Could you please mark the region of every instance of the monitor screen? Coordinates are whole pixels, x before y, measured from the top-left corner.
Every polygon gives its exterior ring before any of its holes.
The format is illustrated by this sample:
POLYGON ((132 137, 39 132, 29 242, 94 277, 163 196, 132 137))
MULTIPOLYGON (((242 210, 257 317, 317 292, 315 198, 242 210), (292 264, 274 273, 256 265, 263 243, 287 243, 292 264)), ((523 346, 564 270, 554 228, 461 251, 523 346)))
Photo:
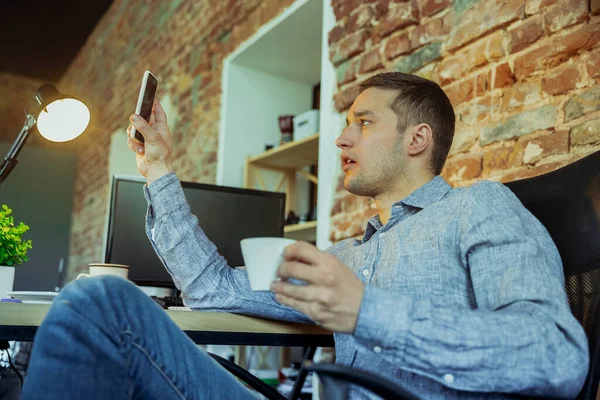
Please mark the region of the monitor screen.
MULTIPOLYGON (((231 267, 244 265, 239 241, 245 238, 266 236, 283 237, 285 202, 285 193, 233 188, 214 185, 182 182, 182 187, 193 214, 198 218, 200 226, 231 267)), ((143 192, 144 180, 140 178, 115 176, 113 180, 111 198, 107 246, 105 256, 105 262, 130 265, 129 279, 141 286, 175 287, 171 277, 157 256, 145 232, 145 220, 147 205, 143 192)))

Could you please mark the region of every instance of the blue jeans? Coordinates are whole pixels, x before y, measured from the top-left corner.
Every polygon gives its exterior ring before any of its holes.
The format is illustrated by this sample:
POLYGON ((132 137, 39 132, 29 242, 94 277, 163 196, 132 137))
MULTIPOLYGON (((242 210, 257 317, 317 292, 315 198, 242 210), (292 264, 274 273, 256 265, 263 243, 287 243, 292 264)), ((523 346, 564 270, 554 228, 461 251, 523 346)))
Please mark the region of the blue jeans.
POLYGON ((85 400, 104 399, 116 400, 121 399, 256 399, 257 397, 190 340, 154 301, 131 283, 121 278, 109 276, 95 278, 81 279, 66 286, 55 300, 36 335, 30 364, 21 399, 81 399, 85 400))

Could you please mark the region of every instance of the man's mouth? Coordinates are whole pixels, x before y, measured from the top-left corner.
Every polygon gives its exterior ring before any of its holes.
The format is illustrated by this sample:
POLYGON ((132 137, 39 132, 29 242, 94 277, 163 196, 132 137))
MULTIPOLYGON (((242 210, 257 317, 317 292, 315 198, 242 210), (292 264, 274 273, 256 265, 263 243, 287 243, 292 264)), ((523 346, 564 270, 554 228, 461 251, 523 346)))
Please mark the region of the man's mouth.
POLYGON ((345 171, 351 167, 356 164, 356 162, 353 158, 346 156, 342 156, 341 159, 342 163, 342 167, 343 171, 345 171))

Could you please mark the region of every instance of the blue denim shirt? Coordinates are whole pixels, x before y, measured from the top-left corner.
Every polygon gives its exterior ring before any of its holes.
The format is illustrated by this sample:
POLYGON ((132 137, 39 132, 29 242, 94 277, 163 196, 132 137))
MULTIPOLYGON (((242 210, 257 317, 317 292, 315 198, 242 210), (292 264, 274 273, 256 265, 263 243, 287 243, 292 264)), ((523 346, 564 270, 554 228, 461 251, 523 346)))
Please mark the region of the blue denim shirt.
MULTIPOLYGON (((586 377, 589 359, 587 339, 581 326, 571 314, 565 292, 562 265, 558 252, 546 230, 504 185, 493 182, 480 182, 468 188, 452 188, 439 175, 393 206, 390 220, 383 226, 377 216, 370 220, 362 240, 346 239, 327 249, 347 265, 366 285, 354 335, 335 333, 336 363, 368 370, 387 377, 424 399, 511 398, 510 393, 569 399, 577 395, 586 377)), ((308 317, 277 302, 271 293, 251 291, 244 268, 231 268, 203 232, 196 217, 192 215, 177 177, 170 173, 144 188, 148 203, 147 232, 157 253, 183 294, 184 302, 193 309, 230 312, 298 322, 311 322, 308 317)), ((358 389, 352 393, 353 400, 370 396, 358 389)))

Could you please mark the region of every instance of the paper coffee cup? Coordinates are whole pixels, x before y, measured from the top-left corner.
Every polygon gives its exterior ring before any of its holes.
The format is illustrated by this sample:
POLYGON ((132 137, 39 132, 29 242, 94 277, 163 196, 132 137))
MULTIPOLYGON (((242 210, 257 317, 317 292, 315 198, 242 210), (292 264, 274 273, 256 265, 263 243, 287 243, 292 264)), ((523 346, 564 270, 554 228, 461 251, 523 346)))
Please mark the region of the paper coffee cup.
POLYGON ((270 291, 270 285, 276 278, 277 269, 283 260, 282 254, 286 247, 296 242, 295 240, 291 239, 272 237, 261 237, 257 238, 250 238, 241 240, 241 246, 242 252, 251 287, 253 291, 270 291))
POLYGON ((91 263, 89 266, 89 273, 83 273, 78 275, 76 279, 79 279, 83 277, 91 277, 105 275, 109 275, 118 276, 122 278, 127 279, 128 278, 129 266, 120 264, 95 263, 91 263))

